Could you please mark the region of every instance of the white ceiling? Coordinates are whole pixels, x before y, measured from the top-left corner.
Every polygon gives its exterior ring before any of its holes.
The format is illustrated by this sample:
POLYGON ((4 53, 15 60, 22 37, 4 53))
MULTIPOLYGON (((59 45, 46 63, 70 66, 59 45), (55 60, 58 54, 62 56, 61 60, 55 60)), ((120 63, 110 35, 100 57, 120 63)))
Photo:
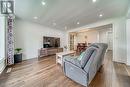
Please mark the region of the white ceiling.
POLYGON ((106 24, 108 25, 104 25, 96 27, 85 29, 87 28, 80 30, 74 32, 86 32, 91 30, 91 31, 95 30, 93 31, 97 30, 100 31, 101 30, 108 29, 112 29, 112 24, 106 24))
POLYGON ((125 15, 128 9, 128 6, 130 2, 130 0, 97 0, 97 2, 93 3, 92 0, 44 0, 44 2, 47 4, 43 6, 41 3, 43 0, 15 0, 15 11, 16 17, 26 20, 38 23, 51 28, 65 30, 65 27, 67 27, 67 29, 72 29, 80 27, 91 23, 106 19, 110 18, 117 17, 125 15), (100 19, 99 15, 102 14, 104 15, 100 19), (35 16, 39 18, 38 19, 34 19, 35 16), (77 24, 77 22, 80 22, 80 24, 77 24))
POLYGON ((129 8, 127 18, 129 18, 130 20, 130 6, 129 8))

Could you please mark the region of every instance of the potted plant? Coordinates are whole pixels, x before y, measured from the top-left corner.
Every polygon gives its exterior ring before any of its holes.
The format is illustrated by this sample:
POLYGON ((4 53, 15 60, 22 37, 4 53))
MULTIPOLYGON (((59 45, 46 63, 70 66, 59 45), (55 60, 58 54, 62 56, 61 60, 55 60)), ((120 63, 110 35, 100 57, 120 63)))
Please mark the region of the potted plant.
POLYGON ((64 46, 65 51, 67 51, 67 46, 64 46))
POLYGON ((22 52, 21 54, 22 48, 16 48, 15 50, 14 59, 14 63, 17 63, 22 62, 22 52))

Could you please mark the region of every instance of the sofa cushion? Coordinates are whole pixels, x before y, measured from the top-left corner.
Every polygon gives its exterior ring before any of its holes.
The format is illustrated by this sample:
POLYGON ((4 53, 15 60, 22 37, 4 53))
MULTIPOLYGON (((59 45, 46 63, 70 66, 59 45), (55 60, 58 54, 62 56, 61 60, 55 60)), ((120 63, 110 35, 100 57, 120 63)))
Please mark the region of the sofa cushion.
POLYGON ((66 61, 71 63, 81 68, 80 62, 77 58, 80 56, 67 56, 63 58, 63 61, 66 61))
POLYGON ((94 47, 90 47, 88 48, 87 48, 83 56, 83 57, 80 62, 82 68, 84 68, 84 67, 87 63, 92 54, 93 54, 94 50, 98 49, 94 47))
POLYGON ((90 47, 92 46, 98 48, 99 48, 99 46, 95 44, 91 44, 93 45, 90 45, 90 47))
POLYGON ((85 52, 82 52, 78 58, 77 58, 80 62, 83 57, 85 52))

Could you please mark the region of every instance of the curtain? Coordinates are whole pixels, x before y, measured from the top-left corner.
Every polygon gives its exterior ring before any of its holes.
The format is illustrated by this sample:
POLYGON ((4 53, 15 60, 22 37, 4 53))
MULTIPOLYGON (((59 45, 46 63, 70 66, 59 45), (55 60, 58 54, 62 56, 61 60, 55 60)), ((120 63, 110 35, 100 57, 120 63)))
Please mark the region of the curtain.
POLYGON ((14 27, 14 16, 8 16, 7 19, 7 65, 13 65, 14 63, 14 35, 13 31, 14 27))

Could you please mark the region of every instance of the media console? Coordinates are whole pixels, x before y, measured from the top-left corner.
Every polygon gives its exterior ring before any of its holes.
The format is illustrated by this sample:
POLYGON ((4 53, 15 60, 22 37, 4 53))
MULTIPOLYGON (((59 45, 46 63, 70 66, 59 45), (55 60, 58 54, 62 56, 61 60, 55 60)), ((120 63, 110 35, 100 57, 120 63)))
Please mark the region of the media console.
POLYGON ((42 48, 38 51, 38 55, 39 59, 41 57, 50 56, 48 55, 53 55, 59 52, 63 52, 63 48, 42 48))

